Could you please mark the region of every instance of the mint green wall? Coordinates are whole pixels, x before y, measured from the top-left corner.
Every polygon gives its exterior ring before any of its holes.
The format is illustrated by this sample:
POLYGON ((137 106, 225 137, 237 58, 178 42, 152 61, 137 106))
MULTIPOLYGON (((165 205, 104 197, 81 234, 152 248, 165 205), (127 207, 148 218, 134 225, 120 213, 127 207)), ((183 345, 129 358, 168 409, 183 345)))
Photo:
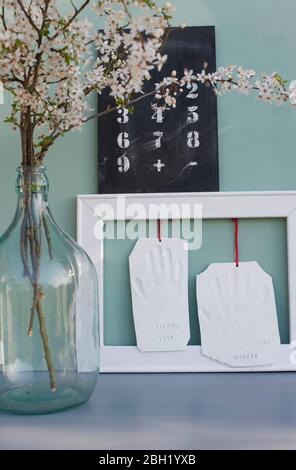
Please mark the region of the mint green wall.
MULTIPOLYGON (((296 189, 296 109, 272 107, 258 102, 253 98, 232 94, 219 99, 220 186, 222 191, 233 190, 265 190, 296 189)), ((296 4, 291 0, 171 0, 177 5, 176 24, 184 22, 188 25, 216 25, 217 64, 239 63, 245 67, 253 67, 262 72, 280 71, 287 79, 296 79, 296 63, 295 54, 296 32, 295 26, 296 4)), ((50 200, 52 209, 58 221, 70 234, 75 235, 75 197, 77 193, 95 193, 97 189, 97 151, 96 122, 87 125, 82 132, 70 133, 58 143, 48 156, 47 165, 51 185, 50 200)), ((244 230, 248 235, 248 241, 243 254, 246 259, 259 256, 256 235, 269 236, 269 245, 264 253, 260 252, 262 265, 277 279, 276 287, 282 338, 287 339, 285 255, 284 243, 284 221, 255 222, 244 222, 244 230)), ((19 160, 19 143, 17 134, 13 133, 6 124, 0 124, 0 131, 0 231, 4 230, 11 218, 15 205, 14 183, 16 166, 19 160)), ((116 325, 116 312, 108 314, 107 335, 109 343, 121 341, 128 343, 133 342, 133 333, 126 320, 130 308, 128 303, 121 321, 116 325), (116 327, 122 325, 122 337, 117 336, 116 327)), ((194 255, 195 264, 191 265, 195 271, 206 265, 206 259, 211 247, 215 247, 216 230, 228 230, 226 221, 222 225, 218 222, 214 225, 205 224, 205 233, 208 238, 208 245, 204 245, 202 253, 194 255)), ((0 107, 0 118, 5 117, 7 105, 0 107)), ((118 255, 125 249, 123 244, 115 250, 118 255)), ((233 254, 230 248, 227 256, 233 254)), ((191 293, 192 309, 194 301, 191 293)), ((199 338, 196 332, 195 341, 199 338)), ((108 297, 107 302, 113 300, 108 297)))

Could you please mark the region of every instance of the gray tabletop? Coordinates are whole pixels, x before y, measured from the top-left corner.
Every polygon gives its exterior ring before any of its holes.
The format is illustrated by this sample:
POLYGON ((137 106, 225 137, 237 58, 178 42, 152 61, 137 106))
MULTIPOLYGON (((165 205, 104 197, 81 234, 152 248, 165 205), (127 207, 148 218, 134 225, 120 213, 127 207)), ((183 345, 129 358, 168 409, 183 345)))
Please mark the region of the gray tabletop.
POLYGON ((231 374, 172 374, 100 375, 96 390, 91 400, 82 406, 57 414, 42 416, 19 416, 0 412, 0 449, 144 449, 195 449, 296 449, 296 373, 233 373, 231 374))

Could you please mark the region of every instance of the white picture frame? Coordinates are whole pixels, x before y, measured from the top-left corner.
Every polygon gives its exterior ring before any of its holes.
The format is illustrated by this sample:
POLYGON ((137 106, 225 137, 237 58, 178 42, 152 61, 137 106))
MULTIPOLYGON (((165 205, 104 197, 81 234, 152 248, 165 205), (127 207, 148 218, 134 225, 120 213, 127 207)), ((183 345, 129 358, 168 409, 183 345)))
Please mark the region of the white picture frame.
MULTIPOLYGON (((97 270, 99 283, 100 356, 101 372, 108 373, 157 372, 236 372, 259 371, 296 371, 296 361, 291 346, 296 340, 296 191, 280 191, 275 192, 229 192, 195 193, 147 194, 112 195, 77 195, 77 241, 85 250, 92 260, 97 270), (200 346, 188 346, 185 351, 171 352, 142 352, 135 346, 110 346, 104 344, 104 241, 96 237, 95 228, 98 222, 97 209, 101 204, 106 204, 114 209, 115 220, 123 220, 129 218, 116 213, 119 198, 124 199, 126 209, 134 204, 141 204, 148 210, 149 204, 189 204, 193 211, 194 206, 202 204, 202 219, 259 218, 285 218, 287 222, 288 284, 289 290, 289 322, 290 344, 281 344, 276 363, 270 366, 234 368, 210 359, 202 355, 200 346)), ((101 223, 105 223, 108 219, 107 215, 101 223)), ((136 220, 144 220, 139 216, 136 220)))

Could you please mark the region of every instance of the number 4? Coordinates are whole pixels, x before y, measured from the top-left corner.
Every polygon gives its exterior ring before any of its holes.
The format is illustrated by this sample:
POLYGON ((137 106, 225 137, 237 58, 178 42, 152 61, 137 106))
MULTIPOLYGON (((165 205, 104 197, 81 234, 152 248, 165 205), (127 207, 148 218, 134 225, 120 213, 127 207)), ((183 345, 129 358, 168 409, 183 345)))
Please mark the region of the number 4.
POLYGON ((155 119, 157 123, 162 123, 164 119, 163 112, 163 108, 159 107, 155 109, 155 111, 153 115, 152 114, 152 118, 154 121, 155 119))

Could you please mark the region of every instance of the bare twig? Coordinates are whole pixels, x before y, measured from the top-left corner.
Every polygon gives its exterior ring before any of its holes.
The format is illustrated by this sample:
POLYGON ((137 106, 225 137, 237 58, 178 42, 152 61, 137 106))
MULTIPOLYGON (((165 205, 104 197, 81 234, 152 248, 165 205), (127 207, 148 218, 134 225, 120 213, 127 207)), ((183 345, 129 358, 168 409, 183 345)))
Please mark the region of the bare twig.
POLYGON ((75 12, 71 17, 65 24, 61 30, 61 31, 56 32, 50 39, 51 40, 57 39, 55 38, 64 31, 68 29, 68 28, 75 20, 80 13, 90 4, 91 0, 85 0, 85 2, 79 8, 75 7, 75 12))
POLYGON ((46 82, 50 85, 54 84, 58 84, 68 79, 66 78, 68 77, 64 77, 62 78, 57 80, 51 81, 46 82))
POLYGON ((48 338, 44 314, 41 301, 42 300, 38 299, 36 307, 39 321, 40 331, 41 336, 43 344, 44 351, 44 355, 47 366, 49 373, 51 390, 54 392, 56 391, 57 387, 55 375, 55 371, 51 355, 48 338))
POLYGON ((52 244, 50 232, 45 215, 44 216, 44 212, 42 215, 42 220, 44 228, 47 241, 48 249, 49 256, 52 261, 53 259, 53 257, 52 244))
POLYGON ((37 302, 39 293, 38 288, 38 286, 35 282, 33 285, 33 303, 31 309, 31 314, 29 326, 28 331, 28 336, 33 336, 33 328, 35 313, 35 311, 37 307, 37 302))
POLYGON ((17 2, 19 6, 23 12, 27 19, 30 24, 35 31, 37 31, 38 35, 40 35, 40 31, 36 24, 34 22, 31 16, 26 9, 23 4, 22 0, 17 0, 17 2))
MULTIPOLYGON (((41 164, 45 155, 48 150, 59 137, 63 134, 72 130, 74 126, 70 126, 68 130, 62 132, 58 130, 60 126, 56 126, 54 130, 50 135, 49 143, 43 147, 41 149, 35 156, 35 159, 38 164, 41 164)), ((118 110, 119 106, 118 105, 110 107, 103 111, 99 113, 90 116, 84 121, 87 122, 95 118, 99 118, 103 117, 108 114, 112 113, 118 110)), ((152 90, 152 91, 142 95, 126 103, 125 107, 130 107, 148 97, 156 94, 157 90, 152 90)))
POLYGON ((2 10, 0 11, 2 11, 0 15, 1 19, 2 19, 2 23, 5 30, 7 30, 7 28, 5 16, 5 7, 3 3, 2 8, 2 10))
MULTIPOLYGON (((29 279, 33 289, 33 297, 28 333, 29 337, 33 335, 33 331, 35 312, 37 312, 41 337, 44 351, 44 356, 48 371, 50 380, 50 387, 54 393, 57 387, 56 382, 54 365, 52 359, 47 332, 46 327, 46 323, 42 304, 43 294, 40 284, 40 267, 42 252, 42 224, 45 228, 44 222, 44 218, 43 208, 38 207, 39 203, 35 194, 31 192, 31 176, 24 175, 23 189, 24 193, 24 214, 21 227, 20 250, 24 269, 24 273, 29 279), (31 270, 29 266, 27 244, 29 242, 30 252, 31 270), (38 209, 36 213, 36 203, 38 209)), ((50 240, 49 231, 46 235, 47 240, 50 240)))
MULTIPOLYGON (((156 89, 150 92, 143 94, 136 98, 129 101, 125 106, 128 108, 150 96, 156 95, 157 91, 156 89)), ((118 105, 115 106, 107 109, 99 113, 90 116, 86 119, 86 123, 87 122, 95 118, 100 118, 106 115, 107 114, 117 111, 119 107, 118 105)))
POLYGON ((76 12, 77 12, 77 8, 73 1, 74 0, 70 0, 70 2, 72 6, 75 11, 76 12))

